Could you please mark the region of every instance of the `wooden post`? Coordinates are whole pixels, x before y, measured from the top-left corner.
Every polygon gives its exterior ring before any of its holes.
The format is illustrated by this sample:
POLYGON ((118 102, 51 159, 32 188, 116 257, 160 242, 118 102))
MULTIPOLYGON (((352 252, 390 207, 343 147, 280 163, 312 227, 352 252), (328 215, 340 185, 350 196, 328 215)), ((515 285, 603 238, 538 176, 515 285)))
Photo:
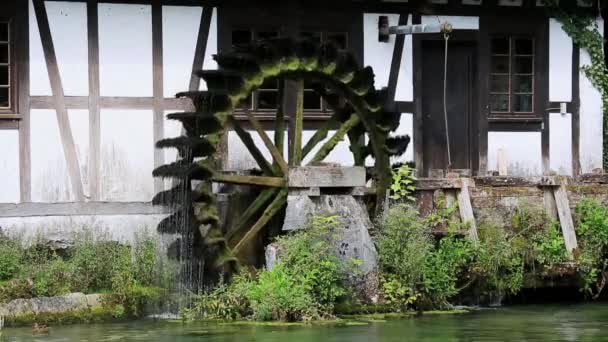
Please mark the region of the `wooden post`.
POLYGON ((566 181, 562 179, 559 186, 554 189, 554 196, 560 223, 565 243, 566 249, 570 258, 573 258, 573 252, 577 247, 577 240, 569 203, 566 186, 566 181))
POLYGON ((293 118, 293 138, 291 147, 292 149, 291 157, 289 161, 289 166, 298 166, 301 164, 302 154, 302 142, 303 120, 303 104, 304 88, 304 84, 303 80, 295 80, 296 96, 296 109, 295 114, 293 118))
POLYGON ((470 199, 469 188, 470 183, 470 179, 466 178, 461 179, 462 184, 461 188, 457 195, 457 197, 461 219, 463 223, 469 224, 469 238, 473 241, 478 241, 478 237, 476 224, 470 199))

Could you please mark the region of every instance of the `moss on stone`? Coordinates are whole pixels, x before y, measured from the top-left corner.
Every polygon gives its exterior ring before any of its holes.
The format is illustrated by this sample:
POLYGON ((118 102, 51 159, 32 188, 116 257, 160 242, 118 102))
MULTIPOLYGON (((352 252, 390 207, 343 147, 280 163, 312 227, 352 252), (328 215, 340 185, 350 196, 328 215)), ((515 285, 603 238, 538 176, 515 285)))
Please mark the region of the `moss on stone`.
POLYGON ((26 313, 14 316, 5 316, 5 326, 10 327, 27 326, 36 323, 50 325, 88 324, 93 323, 112 322, 130 319, 135 317, 128 317, 121 314, 125 310, 119 305, 113 305, 109 306, 102 306, 89 309, 70 311, 58 313, 26 313))

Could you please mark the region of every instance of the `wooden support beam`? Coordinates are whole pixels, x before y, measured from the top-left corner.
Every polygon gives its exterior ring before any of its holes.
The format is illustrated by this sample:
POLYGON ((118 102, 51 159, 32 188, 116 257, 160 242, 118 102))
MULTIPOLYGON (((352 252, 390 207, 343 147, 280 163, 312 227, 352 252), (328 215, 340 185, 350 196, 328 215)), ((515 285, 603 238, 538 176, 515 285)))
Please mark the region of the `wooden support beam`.
MULTIPOLYGON (((274 137, 274 143, 278 150, 282 152, 284 151, 285 131, 284 106, 284 96, 285 92, 284 85, 284 81, 280 81, 279 84, 277 104, 278 104, 276 112, 275 124, 274 137)), ((275 163, 276 166, 276 160, 275 163)))
POLYGON ((200 89, 200 78, 196 75, 196 71, 200 70, 203 66, 204 60, 206 53, 207 44, 213 12, 213 7, 209 6, 203 8, 198 32, 194 60, 193 58, 192 71, 189 86, 189 91, 195 91, 200 89))
POLYGON ((267 203, 278 193, 279 189, 277 188, 270 188, 268 189, 264 189, 249 206, 238 219, 236 227, 232 230, 227 233, 225 238, 227 242, 229 242, 242 231, 251 220, 263 207, 267 203))
MULTIPOLYGON (((163 57, 162 4, 162 0, 152 0, 152 27, 153 73, 153 137, 154 141, 158 141, 164 138, 164 105, 163 100, 164 96, 163 77, 163 57)), ((154 149, 154 164, 155 168, 164 164, 164 151, 161 149, 154 149)), ((157 194, 164 189, 164 183, 162 178, 154 177, 154 189, 157 194)))
POLYGON ((65 203, 31 203, 9 204, 0 204, 0 218, 19 218, 32 217, 63 216, 67 217, 74 216, 95 216, 118 215, 146 215, 167 214, 172 212, 171 208, 160 206, 155 206, 148 202, 67 202, 65 203))
POLYGON ((319 149, 315 155, 311 160, 309 164, 319 163, 323 161, 335 147, 338 143, 344 139, 344 137, 349 130, 359 124, 360 122, 359 116, 356 114, 352 114, 350 118, 340 126, 340 127, 328 141, 319 149))
POLYGON ((567 252, 570 258, 573 258, 573 252, 577 247, 577 240, 568 197, 565 181, 563 181, 558 187, 554 188, 554 196, 562 232, 567 252))
POLYGON ((259 135, 268 149, 284 175, 288 173, 288 166, 283 158, 282 154, 276 147, 270 139, 263 128, 259 121, 255 117, 249 110, 245 110, 245 113, 248 118, 250 123, 259 135))
POLYGON ((469 225, 469 238, 473 241, 478 241, 478 236, 476 223, 474 215, 470 198, 469 191, 470 179, 466 178, 461 178, 460 180, 462 184, 460 190, 457 194, 457 199, 461 218, 462 222, 469 225))
POLYGON ((273 169, 262 153, 257 147, 250 133, 243 129, 241 125, 238 120, 235 120, 233 116, 229 116, 229 120, 232 126, 239 137, 254 159, 264 174, 268 176, 274 175, 273 169))
POLYGON ((302 142, 303 120, 303 116, 304 108, 303 110, 304 92, 304 81, 300 79, 300 80, 295 81, 296 99, 296 109, 294 117, 293 128, 294 128, 293 137, 291 148, 292 150, 291 157, 289 160, 289 166, 300 166, 302 159, 302 142))
POLYGON ((63 88, 51 33, 47 15, 45 7, 44 0, 33 0, 33 4, 36 15, 40 35, 51 87, 53 95, 60 136, 62 142, 64 155, 72 191, 74 195, 75 200, 81 202, 85 200, 80 168, 78 162, 75 144, 70 125, 67 109, 65 104, 63 88))
POLYGON ((228 183, 244 185, 257 185, 271 187, 285 187, 286 183, 285 179, 281 177, 250 176, 234 175, 227 175, 217 174, 211 179, 215 182, 228 183))
POLYGON ((97 0, 88 0, 87 5, 87 22, 88 44, 89 74, 89 94, 88 99, 89 121, 89 129, 90 133, 89 140, 89 178, 90 194, 91 200, 95 201, 100 199, 100 183, 101 179, 100 174, 101 161, 100 118, 100 82, 99 59, 98 9, 97 0))
POLYGON ((278 212, 285 206, 288 192, 287 189, 282 189, 279 193, 271 203, 266 209, 258 220, 250 229, 241 240, 237 243, 233 249, 234 254, 237 255, 241 249, 259 233, 259 232, 274 216, 278 212))

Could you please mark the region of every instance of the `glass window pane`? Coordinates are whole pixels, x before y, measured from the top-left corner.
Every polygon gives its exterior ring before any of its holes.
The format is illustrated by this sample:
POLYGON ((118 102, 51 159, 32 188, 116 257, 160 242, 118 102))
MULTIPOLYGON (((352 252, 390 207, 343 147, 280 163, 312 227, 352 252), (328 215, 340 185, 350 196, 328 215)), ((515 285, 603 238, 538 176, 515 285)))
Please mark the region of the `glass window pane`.
POLYGON ((514 76, 513 79, 513 92, 516 93, 532 93, 533 76, 514 76))
POLYGON ((508 112, 509 110, 509 95, 500 95, 492 94, 491 96, 490 94, 491 110, 493 112, 508 112))
POLYGON ((333 42, 338 48, 343 49, 347 49, 348 46, 347 41, 348 41, 346 33, 333 33, 331 32, 327 34, 327 41, 333 42))
POLYGON ((508 55, 509 53, 509 38, 504 37, 502 38, 496 38, 492 39, 491 46, 491 53, 494 54, 501 54, 508 55))
POLYGON ((304 94, 304 107, 305 109, 309 109, 320 110, 321 108, 321 97, 316 92, 312 91, 305 91, 304 94))
POLYGON ((509 73, 509 57, 505 56, 493 56, 492 59, 492 63, 491 72, 494 73, 509 73))
POLYGON ((532 39, 515 39, 515 54, 522 55, 532 55, 533 53, 533 43, 532 39))
POLYGON ((248 30, 236 30, 232 31, 232 45, 235 46, 240 46, 245 45, 251 42, 252 38, 252 32, 248 30))
POLYGON ((258 109, 273 109, 277 107, 277 102, 278 92, 273 90, 269 90, 271 91, 258 91, 258 109))
POLYGON ((532 95, 514 95, 514 112, 532 112, 532 95))
POLYGON ((8 63, 9 61, 9 49, 7 44, 0 44, 0 63, 8 63))
POLYGON ((0 66, 0 85, 6 85, 4 86, 10 85, 9 74, 9 67, 5 65, 6 66, 0 66))
POLYGON ((279 37, 279 33, 276 31, 262 31, 257 33, 256 39, 268 39, 277 38, 279 37))
POLYGON ((0 107, 5 108, 6 108, 10 107, 9 94, 9 88, 0 88, 0 107))
POLYGON ((99 45, 100 91, 102 96, 152 97, 153 93, 152 88, 152 26, 151 5, 118 4, 100 3, 98 7, 99 15, 99 45))
POLYGON ((5 22, 4 23, 0 23, 0 41, 9 41, 9 24, 5 22))
POLYGON ((515 58, 514 73, 521 74, 532 74, 533 70, 533 57, 517 57, 515 58))
POLYGON ((491 87, 490 91, 493 92, 508 93, 509 91, 509 76, 507 75, 492 75, 491 78, 491 87))
POLYGON ((318 44, 322 43, 321 42, 321 36, 320 32, 316 32, 302 31, 304 32, 300 32, 300 37, 303 39, 309 39, 318 44))

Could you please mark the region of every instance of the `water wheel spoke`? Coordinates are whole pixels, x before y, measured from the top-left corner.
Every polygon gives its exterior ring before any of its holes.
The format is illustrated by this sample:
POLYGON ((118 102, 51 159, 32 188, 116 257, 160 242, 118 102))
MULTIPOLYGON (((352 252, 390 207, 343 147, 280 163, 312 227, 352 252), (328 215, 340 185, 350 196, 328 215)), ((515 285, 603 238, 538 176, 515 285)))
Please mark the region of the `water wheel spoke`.
POLYGON ((275 216, 286 203, 287 195, 287 189, 282 189, 279 193, 266 209, 264 211, 260 217, 256 222, 236 245, 233 249, 234 254, 238 254, 241 249, 258 234, 261 229, 275 216))
POLYGON ((230 230, 226 235, 225 240, 229 241, 241 232, 255 215, 262 210, 265 205, 280 191, 276 188, 270 188, 262 191, 239 218, 236 225, 234 229, 230 230))
POLYGON ((340 141, 342 141, 347 132, 352 128, 360 123, 359 115, 353 114, 347 121, 343 123, 340 127, 334 134, 317 152, 311 160, 309 164, 313 164, 318 163, 324 160, 340 141))
POLYGON ((279 166, 284 175, 288 173, 288 166, 281 153, 273 143, 266 133, 259 121, 255 117, 247 108, 245 113, 249 120, 252 126, 259 135, 270 152, 273 157, 275 161, 279 166))
POLYGON ((262 186, 278 188, 285 187, 286 183, 285 179, 281 177, 256 176, 234 175, 227 175, 217 174, 213 176, 212 180, 216 182, 236 184, 243 185, 258 185, 262 186))
POLYGON ((302 160, 313 150, 316 145, 326 138, 331 127, 338 124, 337 118, 337 114, 335 112, 331 118, 324 123, 313 135, 306 143, 302 150, 302 160))
POLYGON ((259 166, 264 174, 271 176, 275 174, 271 166, 262 153, 257 147, 250 133, 243 129, 239 122, 232 116, 230 116, 229 120, 237 134, 256 162, 259 166))
MULTIPOLYGON (((284 150, 285 130, 284 107, 284 81, 279 82, 277 105, 275 124, 274 139, 274 143, 277 149, 282 153, 284 150)), ((275 160, 274 164, 278 166, 275 160)))
POLYGON ((302 159, 302 142, 303 120, 303 113, 304 82, 301 78, 295 81, 296 101, 296 108, 291 126, 293 130, 293 137, 291 143, 291 155, 289 163, 290 166, 300 166, 302 159))

